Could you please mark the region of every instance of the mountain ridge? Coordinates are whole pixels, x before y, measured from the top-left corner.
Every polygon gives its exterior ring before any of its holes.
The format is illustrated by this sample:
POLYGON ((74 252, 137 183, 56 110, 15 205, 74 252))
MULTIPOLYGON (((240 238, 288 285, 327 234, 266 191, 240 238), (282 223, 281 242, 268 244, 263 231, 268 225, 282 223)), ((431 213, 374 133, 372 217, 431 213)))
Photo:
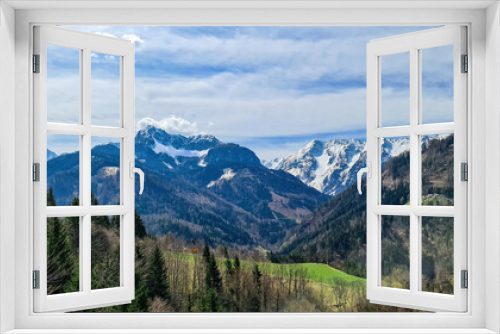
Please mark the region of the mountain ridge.
MULTIPOLYGON (((149 233, 159 235, 174 233, 189 240, 201 239, 213 245, 226 244, 236 247, 254 247, 259 246, 275 250, 287 236, 291 228, 324 201, 328 200, 327 196, 308 186, 286 172, 270 170, 263 166, 253 151, 237 144, 223 143, 213 136, 206 135, 186 137, 181 135, 171 135, 161 129, 148 127, 136 133, 136 165, 146 173, 145 190, 142 196, 136 195, 136 206, 142 217, 149 233)), ((92 147, 92 189, 98 202, 102 204, 114 204, 119 202, 119 152, 117 144, 109 143, 92 147)), ((78 191, 78 184, 70 181, 78 180, 79 170, 79 153, 75 152, 56 157, 48 162, 48 187, 52 187, 58 205, 69 205, 78 191)))

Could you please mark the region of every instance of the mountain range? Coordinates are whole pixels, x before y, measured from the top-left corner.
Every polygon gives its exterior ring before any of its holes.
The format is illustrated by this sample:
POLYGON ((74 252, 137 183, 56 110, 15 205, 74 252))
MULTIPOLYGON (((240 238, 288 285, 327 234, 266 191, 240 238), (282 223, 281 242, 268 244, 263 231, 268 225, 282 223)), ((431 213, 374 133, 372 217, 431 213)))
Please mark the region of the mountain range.
MULTIPOLYGON (((313 141, 294 154, 282 159, 277 159, 274 164, 262 163, 252 150, 233 143, 224 143, 212 135, 184 136, 170 133, 150 125, 137 132, 135 139, 136 165, 145 172, 145 192, 140 196, 136 193, 136 208, 143 218, 148 233, 155 235, 174 234, 187 240, 203 240, 213 245, 224 244, 237 248, 251 248, 259 246, 276 251, 294 235, 296 227, 309 218, 320 205, 329 201, 356 182, 356 172, 366 164, 366 143, 360 140, 313 141)), ((92 190, 98 204, 117 204, 120 200, 119 146, 113 142, 92 147, 92 190)), ((57 205, 69 205, 74 197, 78 196, 79 156, 78 152, 57 155, 48 149, 47 176, 48 188, 52 188, 57 205)), ((384 139, 382 159, 384 163, 405 151, 409 145, 408 138, 384 139)))
MULTIPOLYGON (((267 168, 278 170, 283 170, 295 176, 308 185, 327 195, 334 196, 344 191, 347 187, 356 182, 357 172, 366 165, 366 141, 358 139, 335 139, 328 141, 313 140, 299 151, 284 158, 277 158, 267 161, 262 162, 267 168)), ((401 137, 399 138, 384 138, 382 146, 382 163, 384 164, 389 160, 405 151, 409 150, 409 137, 401 137)))
MULTIPOLYGON (((224 143, 212 136, 204 135, 188 137, 170 134, 161 129, 149 126, 138 131, 135 139, 136 165, 145 172, 145 192, 140 196, 136 193, 136 208, 143 218, 147 231, 155 236, 173 233, 188 240, 202 239, 213 245, 226 244, 235 247, 253 247, 259 245, 269 249, 277 249, 288 236, 292 228, 322 203, 328 200, 328 196, 308 186, 286 171, 267 169, 252 150, 235 144, 224 143)), ((92 149, 92 189, 99 204, 117 204, 120 198, 119 187, 119 147, 115 144, 109 143, 96 146, 92 149)), ((48 187, 52 188, 57 205, 69 205, 78 192, 79 152, 72 152, 48 159, 47 168, 48 187)))

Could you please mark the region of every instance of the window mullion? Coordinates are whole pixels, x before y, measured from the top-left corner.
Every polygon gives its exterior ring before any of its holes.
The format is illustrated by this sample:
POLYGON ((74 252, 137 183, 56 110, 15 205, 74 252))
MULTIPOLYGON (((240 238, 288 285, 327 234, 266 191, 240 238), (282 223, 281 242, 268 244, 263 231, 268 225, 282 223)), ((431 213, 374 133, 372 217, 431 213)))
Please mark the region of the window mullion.
POLYGON ((89 130, 83 136, 81 153, 82 157, 81 162, 82 178, 80 182, 82 189, 81 195, 84 208, 89 208, 82 220, 83 224, 82 242, 80 250, 80 255, 83 269, 80 273, 80 278, 83 282, 83 291, 87 293, 91 292, 91 216, 90 212, 91 202, 91 131, 90 133, 91 120, 91 50, 88 48, 83 49, 82 74, 82 120, 83 126, 89 130))
POLYGON ((419 262, 420 255, 419 228, 419 222, 420 218, 415 214, 415 210, 420 203, 419 199, 420 189, 420 150, 419 135, 415 134, 415 129, 419 123, 419 60, 418 49, 412 48, 410 51, 410 126, 411 130, 410 137, 410 206, 412 214, 410 216, 410 291, 415 294, 419 289, 418 285, 421 268, 419 262))

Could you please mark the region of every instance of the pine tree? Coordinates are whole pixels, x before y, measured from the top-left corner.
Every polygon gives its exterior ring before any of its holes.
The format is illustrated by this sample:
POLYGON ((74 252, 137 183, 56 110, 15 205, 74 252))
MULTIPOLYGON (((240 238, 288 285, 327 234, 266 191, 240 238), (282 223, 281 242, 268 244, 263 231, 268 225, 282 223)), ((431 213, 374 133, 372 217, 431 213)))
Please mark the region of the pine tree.
POLYGON ((261 281, 262 273, 261 273, 257 264, 255 264, 252 270, 252 275, 254 287, 253 292, 250 298, 249 303, 249 307, 248 307, 250 312, 259 312, 260 310, 260 305, 261 285, 261 281))
MULTIPOLYGON (((93 216, 91 219, 92 223, 108 228, 112 226, 111 225, 110 220, 108 216, 93 216)), ((98 200, 93 191, 91 189, 91 205, 94 206, 98 206, 99 204, 98 200)))
POLYGON ((55 198, 53 192, 53 188, 50 188, 47 193, 47 206, 57 206, 55 198))
POLYGON ((241 268, 241 265, 238 255, 235 255, 234 260, 234 267, 237 271, 238 270, 241 268))
POLYGON ((258 264, 255 264, 253 269, 252 270, 253 281, 256 288, 258 288, 258 290, 260 290, 261 284, 261 280, 262 274, 259 269, 258 264))
POLYGON ((204 296, 200 301, 200 303, 197 308, 198 313, 199 312, 224 312, 224 310, 218 294, 216 290, 214 289, 209 289, 204 296))
POLYGON ((209 260, 207 266, 206 278, 205 280, 207 290, 212 288, 215 289, 218 293, 222 292, 222 279, 221 274, 218 268, 214 254, 212 253, 209 258, 209 260))
POLYGON ((140 215, 135 210, 135 236, 138 238, 143 238, 147 236, 146 230, 142 219, 140 215))
POLYGON ((242 301, 241 294, 241 264, 238 255, 235 254, 234 259, 234 289, 235 303, 236 311, 238 312, 242 310, 241 299, 242 301))
POLYGON ((129 304, 124 304, 127 305, 125 312, 149 312, 149 306, 150 302, 148 297, 149 295, 147 285, 141 277, 141 270, 136 266, 135 279, 135 299, 129 304))
POLYGON ((158 297, 164 300, 170 300, 170 289, 169 280, 167 274, 167 270, 165 265, 165 261, 163 255, 161 251, 157 246, 153 253, 148 267, 146 280, 150 298, 152 299, 158 297))
POLYGON ((206 244, 203 250, 203 255, 204 261, 206 265, 205 280, 205 290, 204 294, 199 303, 197 309, 200 312, 220 312, 224 311, 221 299, 223 285, 222 280, 221 274, 218 268, 215 255, 211 252, 206 244))
POLYGON ((70 239, 61 218, 47 218, 47 285, 48 293, 53 294, 68 292, 73 292, 78 290, 78 269, 75 263, 76 260, 72 252, 70 239))
POLYGON ((208 245, 209 244, 205 244, 202 251, 202 256, 204 260, 205 264, 207 264, 209 263, 210 255, 210 249, 208 245))

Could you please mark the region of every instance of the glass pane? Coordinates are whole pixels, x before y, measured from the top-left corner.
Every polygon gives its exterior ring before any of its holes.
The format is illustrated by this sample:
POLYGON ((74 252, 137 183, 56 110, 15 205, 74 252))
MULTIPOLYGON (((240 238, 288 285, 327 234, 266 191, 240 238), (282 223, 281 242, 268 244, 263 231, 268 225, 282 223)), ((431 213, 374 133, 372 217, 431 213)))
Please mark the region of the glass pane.
POLYGON ((441 293, 448 294, 453 294, 454 284, 454 219, 449 217, 422 217, 422 291, 441 293))
POLYGON ((64 47, 52 45, 47 45, 47 121, 50 122, 60 123, 79 124, 80 120, 80 50, 64 47))
POLYGON ((91 238, 92 242, 91 249, 91 289, 100 289, 118 287, 120 286, 120 216, 95 216, 91 218, 91 238))
POLYGON ((381 122, 383 127, 394 126, 404 126, 410 124, 410 75, 409 52, 397 54, 381 56, 381 122))
POLYGON ((120 199, 120 138, 98 137, 92 137, 91 142, 92 149, 91 168, 92 182, 91 186, 92 192, 92 205, 120 205, 120 199))
POLYGON ((443 134, 441 135, 435 135, 421 136, 422 146, 422 205, 437 206, 454 206, 454 134, 443 134))
POLYGON ((47 218, 47 294, 50 295, 80 291, 79 286, 79 231, 80 217, 67 217, 65 218, 47 218))
POLYGON ((79 152, 80 146, 80 136, 74 135, 47 134, 47 206, 62 206, 79 205, 80 165, 80 156, 79 152))
POLYGON ((409 255, 410 243, 409 239, 410 231, 410 218, 406 216, 382 216, 381 221, 382 227, 381 231, 382 243, 382 269, 381 286, 404 289, 409 289, 410 283, 410 253, 409 255))
POLYGON ((410 190, 409 186, 410 180, 410 141, 409 137, 393 137, 391 138, 381 138, 381 160, 382 164, 381 179, 381 183, 382 187, 381 192, 381 205, 409 205, 410 195, 410 190))
POLYGON ((99 126, 120 127, 120 93, 121 89, 120 74, 120 57, 116 56, 94 52, 91 55, 91 124, 94 126, 99 126))
POLYGON ((422 76, 421 78, 422 124, 448 122, 454 122, 454 68, 453 45, 444 46, 421 50, 421 60, 422 76))

